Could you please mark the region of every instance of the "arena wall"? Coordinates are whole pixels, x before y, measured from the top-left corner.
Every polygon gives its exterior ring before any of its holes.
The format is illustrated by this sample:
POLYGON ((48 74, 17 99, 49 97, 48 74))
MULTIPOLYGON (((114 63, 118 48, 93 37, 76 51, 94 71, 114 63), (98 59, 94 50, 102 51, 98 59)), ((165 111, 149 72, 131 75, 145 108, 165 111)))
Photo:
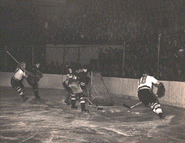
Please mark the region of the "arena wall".
MULTIPOLYGON (((104 77, 104 80, 110 93, 113 93, 117 95, 117 96, 128 95, 134 97, 138 99, 137 90, 138 79, 119 78, 115 78, 111 77, 112 78, 106 77, 104 77)), ((165 95, 165 96, 158 100, 162 103, 179 107, 181 107, 185 108, 185 82, 171 81, 160 81, 163 82, 166 90, 165 95)), ((157 92, 157 88, 155 86, 153 90, 155 94, 157 92)))
MULTIPOLYGON (((127 95, 137 98, 137 85, 138 79, 121 78, 105 77, 104 76, 104 81, 110 93, 114 94, 112 95, 120 96, 127 95)), ((163 98, 159 99, 161 103, 162 103, 179 107, 185 108, 185 82, 171 81, 160 81, 163 82, 166 89, 166 94, 163 98)), ((39 86, 41 88, 49 88, 60 89, 64 89, 62 83, 66 78, 66 76, 64 75, 48 74, 44 74, 43 78, 40 79, 39 86)), ((10 81, 11 78, 14 73, 8 72, 0 72, 0 86, 11 86, 10 81)), ((23 83, 24 82, 25 87, 30 87, 24 79, 23 83)), ((154 93, 156 93, 157 89, 158 88, 154 88, 154 93)))
MULTIPOLYGON (((40 79, 39 83, 39 87, 42 88, 50 88, 63 89, 63 87, 62 83, 66 78, 66 76, 64 75, 48 74, 44 74, 44 76, 40 79)), ((8 72, 0 72, 0 86, 11 86, 10 82, 11 78, 12 77, 14 73, 8 72)), ((30 87, 27 82, 28 81, 24 80, 23 81, 25 87, 30 87)))

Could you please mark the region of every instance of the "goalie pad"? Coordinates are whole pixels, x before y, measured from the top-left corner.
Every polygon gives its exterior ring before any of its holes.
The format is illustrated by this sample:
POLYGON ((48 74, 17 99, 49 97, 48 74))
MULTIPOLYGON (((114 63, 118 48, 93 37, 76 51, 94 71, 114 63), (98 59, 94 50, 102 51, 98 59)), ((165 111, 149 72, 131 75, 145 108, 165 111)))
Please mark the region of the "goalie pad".
POLYGON ((160 82, 159 86, 158 84, 157 94, 158 98, 160 98, 164 96, 165 94, 165 89, 164 84, 160 82))

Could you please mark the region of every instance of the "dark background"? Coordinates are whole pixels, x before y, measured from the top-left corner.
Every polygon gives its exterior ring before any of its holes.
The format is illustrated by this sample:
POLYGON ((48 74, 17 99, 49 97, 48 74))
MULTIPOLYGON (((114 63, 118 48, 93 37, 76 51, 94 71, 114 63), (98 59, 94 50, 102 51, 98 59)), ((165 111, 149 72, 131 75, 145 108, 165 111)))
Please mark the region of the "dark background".
MULTIPOLYGON (((7 63, 4 50, 5 45, 15 53, 11 53, 22 61, 25 57, 29 58, 28 62, 30 62, 31 55, 33 48, 27 46, 34 46, 34 59, 38 61, 42 61, 42 69, 44 73, 64 74, 66 65, 63 64, 59 66, 55 62, 48 63, 44 60, 45 56, 45 48, 40 46, 45 46, 46 44, 93 45, 101 45, 105 44, 110 45, 122 45, 124 49, 114 49, 110 46, 108 49, 100 49, 99 54, 100 63, 99 68, 100 72, 105 76, 138 78, 145 69, 150 71, 151 74, 164 80, 170 80, 185 81, 185 65, 185 55, 184 40, 185 42, 184 0, 111 0, 1 0, 1 69, 8 69, 3 66, 6 64, 10 67, 9 71, 13 70, 16 66, 11 66, 14 61, 10 62, 11 57, 7 63), (160 41, 159 40, 159 34, 161 34, 160 41), (10 45, 14 45, 12 50, 10 45), (160 46, 160 53, 158 51, 160 46), (123 57, 124 59, 124 66, 123 63, 123 57)), ((64 63, 67 64, 78 65, 81 63, 64 63)), ((88 65, 92 68, 92 62, 88 65)), ((97 65, 97 62, 93 64, 97 65)))
POLYGON ((50 43, 59 44, 123 44, 123 41, 143 41, 155 39, 160 32, 163 36, 181 37, 184 33, 184 0, 167 0, 163 1, 159 0, 96 0, 26 0, 1 0, 1 22, 2 44, 18 44, 39 45, 52 44, 50 43))

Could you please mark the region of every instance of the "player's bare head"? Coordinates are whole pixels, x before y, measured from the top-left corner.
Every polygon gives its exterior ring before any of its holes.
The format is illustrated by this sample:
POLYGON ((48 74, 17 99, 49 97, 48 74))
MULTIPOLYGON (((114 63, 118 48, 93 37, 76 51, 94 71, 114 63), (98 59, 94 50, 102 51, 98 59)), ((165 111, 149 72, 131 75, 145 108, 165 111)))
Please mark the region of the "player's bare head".
POLYGON ((70 74, 72 74, 72 68, 70 68, 68 69, 70 74))
POLYGON ((87 69, 83 68, 83 72, 87 72, 87 69))
POLYGON ((20 64, 20 68, 23 69, 27 68, 26 67, 26 63, 25 62, 21 62, 20 64))
POLYGON ((77 76, 75 75, 73 75, 72 78, 73 80, 77 80, 77 76))
POLYGON ((36 63, 36 67, 39 68, 40 67, 40 63, 36 63))
POLYGON ((145 77, 149 74, 144 73, 143 72, 143 77, 145 77))
POLYGON ((144 70, 143 72, 143 76, 145 76, 149 75, 149 71, 148 70, 144 70))

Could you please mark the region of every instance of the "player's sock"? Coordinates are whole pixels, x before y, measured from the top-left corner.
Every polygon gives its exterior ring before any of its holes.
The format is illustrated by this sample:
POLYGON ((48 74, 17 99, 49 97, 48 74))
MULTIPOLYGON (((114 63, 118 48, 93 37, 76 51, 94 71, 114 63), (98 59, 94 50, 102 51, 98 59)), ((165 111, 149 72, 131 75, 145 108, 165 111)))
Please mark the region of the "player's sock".
POLYGON ((76 109, 77 109, 76 102, 76 100, 71 100, 71 108, 76 109))
POLYGON ((29 100, 29 98, 24 95, 26 94, 21 95, 21 96, 24 102, 25 101, 29 100))
POLYGON ((85 109, 85 103, 81 103, 81 111, 84 112, 89 112, 89 110, 85 109))
POLYGON ((38 91, 34 91, 34 94, 36 99, 40 99, 40 96, 38 95, 38 91))
POLYGON ((66 97, 64 101, 67 105, 70 105, 70 92, 66 97))

